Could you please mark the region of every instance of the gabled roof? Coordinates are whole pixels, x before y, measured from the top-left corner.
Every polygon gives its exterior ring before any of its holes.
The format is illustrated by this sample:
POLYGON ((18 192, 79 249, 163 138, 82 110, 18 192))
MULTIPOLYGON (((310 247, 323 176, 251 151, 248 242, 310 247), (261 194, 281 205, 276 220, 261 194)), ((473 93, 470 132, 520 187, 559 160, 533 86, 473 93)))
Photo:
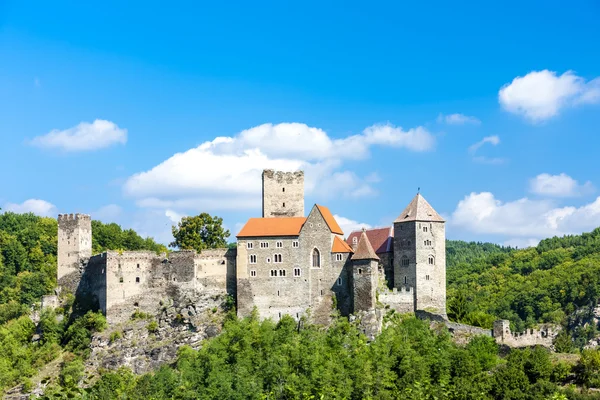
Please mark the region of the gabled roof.
MULTIPOLYGON (((379 254, 393 251, 392 243, 393 239, 393 227, 386 227, 380 228, 370 229, 366 230, 366 234, 370 242, 374 249, 376 254, 379 254)), ((361 234, 361 231, 353 231, 348 237, 346 241, 352 247, 354 238, 356 238, 356 245, 361 234)))
POLYGON ((351 258, 353 260, 379 260, 379 257, 375 253, 373 249, 365 231, 363 230, 360 237, 356 250, 351 258))
POLYGON ((338 236, 335 236, 334 238, 331 252, 334 253, 352 253, 353 249, 345 242, 338 236))
POLYGON ((418 193, 400 215, 394 222, 421 221, 444 222, 444 220, 423 197, 418 193))
POLYGON ((324 206, 316 205, 315 205, 323 217, 329 228, 332 233, 337 234, 343 235, 343 231, 342 230, 328 208, 324 206))
POLYGON ((237 237, 266 237, 289 236, 298 236, 303 225, 306 220, 306 217, 280 217, 276 218, 250 218, 238 234, 237 237))

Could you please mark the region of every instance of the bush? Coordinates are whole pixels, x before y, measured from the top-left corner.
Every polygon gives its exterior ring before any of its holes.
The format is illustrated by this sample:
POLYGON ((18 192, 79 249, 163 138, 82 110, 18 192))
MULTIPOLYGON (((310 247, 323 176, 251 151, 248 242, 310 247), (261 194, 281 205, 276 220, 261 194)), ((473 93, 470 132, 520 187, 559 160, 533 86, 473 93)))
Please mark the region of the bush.
POLYGON ((158 325, 157 321, 153 320, 147 326, 148 331, 151 333, 156 333, 158 330, 158 325))
POLYGON ((117 340, 122 338, 122 335, 120 331, 115 331, 113 332, 112 332, 109 338, 109 340, 111 343, 117 340))

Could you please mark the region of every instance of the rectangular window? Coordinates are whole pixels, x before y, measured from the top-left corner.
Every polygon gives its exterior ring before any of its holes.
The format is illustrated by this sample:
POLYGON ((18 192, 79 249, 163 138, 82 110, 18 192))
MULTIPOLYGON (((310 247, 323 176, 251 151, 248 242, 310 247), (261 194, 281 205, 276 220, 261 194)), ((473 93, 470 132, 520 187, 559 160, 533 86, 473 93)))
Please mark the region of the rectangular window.
POLYGON ((340 276, 337 280, 337 285, 340 286, 342 285, 342 279, 340 276))
POLYGON ((426 275, 426 280, 430 280, 430 276, 428 275, 426 275))
POLYGON ((123 277, 120 277, 119 280, 120 283, 123 283, 123 277))
POLYGON ((292 242, 292 247, 297 248, 299 247, 299 242, 296 240, 292 242))
POLYGON ((282 261, 282 255, 280 254, 275 254, 274 257, 274 262, 277 263, 281 263, 282 261))
POLYGON ((249 260, 250 258, 250 264, 255 264, 257 259, 257 256, 255 255, 250 255, 249 260))
POLYGON ((136 283, 140 283, 140 278, 138 277, 136 277, 136 283))
POLYGON ((284 270, 279 270, 279 276, 281 277, 285 277, 286 275, 286 271, 284 270))
POLYGON ((251 242, 247 242, 247 248, 249 249, 253 249, 253 243, 251 242))
POLYGON ((257 273, 256 270, 251 270, 250 272, 250 276, 252 277, 256 277, 257 273))
POLYGON ((276 277, 277 275, 277 270, 270 270, 270 276, 272 277, 276 277))
POLYGON ((140 264, 137 264, 137 269, 141 268, 140 267, 140 264))
POLYGON ((282 242, 281 241, 277 241, 276 243, 276 247, 278 248, 282 248, 283 246, 282 242))
POLYGON ((343 255, 338 253, 337 255, 336 253, 336 261, 342 261, 343 259, 343 255))
POLYGON ((294 268, 294 276, 297 277, 301 276, 301 269, 299 268, 294 268))
POLYGON ((261 242, 260 245, 261 248, 268 248, 268 242, 261 242))
POLYGON ((428 228, 427 227, 423 227, 423 231, 426 232, 428 231, 428 228))

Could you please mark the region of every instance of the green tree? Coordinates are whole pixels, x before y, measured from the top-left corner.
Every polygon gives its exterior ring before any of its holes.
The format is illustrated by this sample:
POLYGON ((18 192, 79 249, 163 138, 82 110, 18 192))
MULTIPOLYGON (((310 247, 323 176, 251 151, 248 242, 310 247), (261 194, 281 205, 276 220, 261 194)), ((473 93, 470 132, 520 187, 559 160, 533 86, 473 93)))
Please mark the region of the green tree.
POLYGON ((203 213, 199 215, 191 217, 183 217, 177 226, 172 226, 172 232, 175 240, 168 246, 188 250, 194 249, 199 252, 205 249, 226 247, 227 243, 226 239, 230 236, 229 230, 225 230, 222 225, 222 218, 216 216, 212 216, 207 213, 203 213))

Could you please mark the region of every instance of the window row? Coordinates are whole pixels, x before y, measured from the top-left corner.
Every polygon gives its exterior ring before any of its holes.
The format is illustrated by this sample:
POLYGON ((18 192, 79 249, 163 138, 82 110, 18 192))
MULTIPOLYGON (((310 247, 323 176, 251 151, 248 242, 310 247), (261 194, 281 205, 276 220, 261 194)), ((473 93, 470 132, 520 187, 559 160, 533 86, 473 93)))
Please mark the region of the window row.
MULTIPOLYGON (((265 248, 269 248, 269 242, 260 242, 259 244, 260 248, 264 249, 265 248)), ((283 242, 281 241, 276 241, 275 244, 276 248, 283 248, 283 242)), ((297 240, 293 240, 295 241, 292 241, 292 246, 293 248, 297 248, 299 247, 299 243, 297 240)), ((247 248, 249 249, 253 249, 254 247, 254 243, 252 242, 247 242, 247 248)))
MULTIPOLYGON (((119 278, 119 283, 124 283, 124 278, 122 277, 119 278)), ((136 277, 135 280, 136 283, 140 283, 140 277, 136 277)))
MULTIPOLYGON (((276 263, 282 263, 282 255, 280 254, 274 254, 273 257, 273 262, 276 263)), ((252 254, 252 255, 249 256, 249 263, 252 264, 256 264, 257 262, 257 255, 252 254)), ((271 258, 269 257, 267 257, 265 261, 268 263, 270 263, 271 262, 271 258)))
MULTIPOLYGON (((406 256, 402 256, 401 259, 401 266, 407 267, 410 263, 409 258, 406 256)), ((428 264, 431 265, 435 265, 435 258, 433 255, 429 255, 428 258, 428 264)))
MULTIPOLYGON (((284 269, 276 270, 278 269, 271 269, 269 273, 270 273, 269 277, 285 277, 286 275, 286 270, 284 269)), ((300 277, 301 275, 301 269, 299 268, 294 268, 293 271, 293 276, 296 277, 300 277)), ((250 276, 253 277, 257 277, 257 271, 255 270, 251 270, 250 272, 250 276)))

